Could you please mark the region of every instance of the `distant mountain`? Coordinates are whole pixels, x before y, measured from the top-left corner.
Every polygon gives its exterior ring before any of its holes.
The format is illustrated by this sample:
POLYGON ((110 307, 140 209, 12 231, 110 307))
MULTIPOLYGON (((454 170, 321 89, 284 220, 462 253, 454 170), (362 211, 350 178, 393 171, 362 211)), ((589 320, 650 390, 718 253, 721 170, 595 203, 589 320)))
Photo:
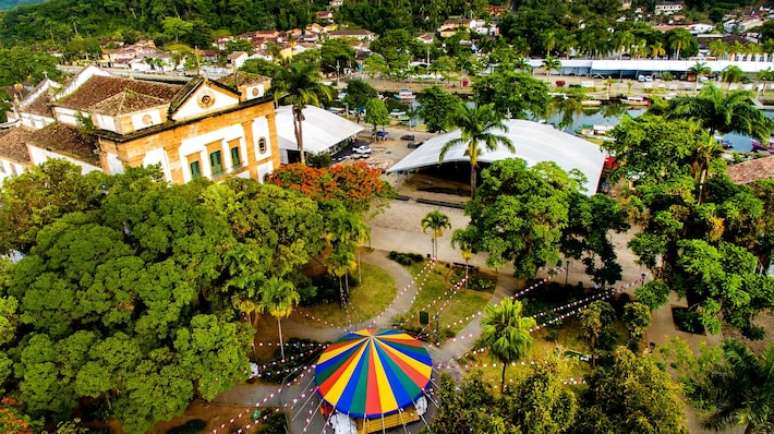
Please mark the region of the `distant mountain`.
POLYGON ((29 4, 36 4, 42 2, 46 0, 0 0, 0 11, 4 10, 8 10, 13 8, 17 6, 29 4))

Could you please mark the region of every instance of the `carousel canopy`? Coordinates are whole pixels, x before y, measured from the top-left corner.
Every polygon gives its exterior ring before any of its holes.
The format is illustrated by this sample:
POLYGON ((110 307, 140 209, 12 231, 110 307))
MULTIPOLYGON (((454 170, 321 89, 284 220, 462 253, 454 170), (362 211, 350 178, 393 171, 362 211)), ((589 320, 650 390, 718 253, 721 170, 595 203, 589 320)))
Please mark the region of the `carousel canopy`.
POLYGON ((372 419, 382 417, 413 405, 428 385, 432 372, 432 360, 421 342, 405 333, 397 330, 385 330, 363 329, 346 335, 330 345, 320 356, 315 369, 315 380, 320 396, 338 411, 354 418, 372 419))

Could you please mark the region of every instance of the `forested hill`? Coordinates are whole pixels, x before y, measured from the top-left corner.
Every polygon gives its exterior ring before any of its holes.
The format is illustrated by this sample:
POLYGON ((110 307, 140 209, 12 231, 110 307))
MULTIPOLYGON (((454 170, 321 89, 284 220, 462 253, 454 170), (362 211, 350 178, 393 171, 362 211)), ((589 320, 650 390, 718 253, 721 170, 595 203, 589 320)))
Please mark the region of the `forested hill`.
POLYGON ((314 11, 324 9, 328 1, 318 0, 239 0, 217 1, 187 0, 51 0, 41 4, 17 8, 6 13, 0 26, 0 41, 5 46, 24 41, 46 41, 61 42, 70 40, 74 36, 98 36, 119 34, 133 30, 151 36, 164 34, 164 19, 168 17, 178 17, 183 20, 182 26, 193 26, 195 33, 207 36, 217 29, 226 29, 232 32, 240 32, 262 28, 291 28, 311 22, 314 11))
POLYGON ((8 10, 13 8, 17 6, 31 4, 40 3, 45 0, 0 0, 0 11, 4 10, 8 10))
MULTIPOLYGON (((286 29, 302 27, 312 22, 315 11, 326 9, 329 0, 235 0, 215 1, 193 0, 51 0, 41 4, 18 8, 6 13, 0 24, 0 43, 7 46, 22 42, 50 42, 55 44, 69 41, 75 36, 122 36, 127 33, 138 32, 162 41, 171 34, 184 33, 191 35, 185 42, 201 46, 220 30, 236 33, 260 29, 286 29)), ((451 15, 477 15, 484 11, 488 3, 501 4, 506 0, 360 0, 346 2, 337 15, 337 21, 350 23, 380 33, 393 29, 422 30, 433 29, 451 15)), ((6 2, 15 0, 0 0, 6 2)))

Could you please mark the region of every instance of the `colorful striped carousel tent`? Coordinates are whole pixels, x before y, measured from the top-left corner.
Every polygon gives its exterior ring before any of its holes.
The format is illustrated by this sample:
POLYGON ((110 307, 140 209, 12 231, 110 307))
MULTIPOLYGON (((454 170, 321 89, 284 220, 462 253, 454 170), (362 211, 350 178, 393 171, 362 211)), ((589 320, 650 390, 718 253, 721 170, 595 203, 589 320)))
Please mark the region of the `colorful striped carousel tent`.
POLYGON ((421 342, 402 331, 387 329, 382 330, 365 329, 349 333, 330 345, 321 355, 315 368, 315 381, 318 392, 324 401, 340 413, 354 419, 372 420, 403 412, 407 408, 413 409, 429 384, 432 373, 432 360, 421 342))

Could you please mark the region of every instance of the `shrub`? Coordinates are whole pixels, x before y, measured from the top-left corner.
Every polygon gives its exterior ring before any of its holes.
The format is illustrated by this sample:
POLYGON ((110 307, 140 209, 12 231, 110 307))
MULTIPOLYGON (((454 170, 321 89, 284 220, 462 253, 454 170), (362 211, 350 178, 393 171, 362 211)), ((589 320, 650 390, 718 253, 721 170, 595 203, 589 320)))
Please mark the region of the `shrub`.
POLYGON ((677 328, 682 331, 695 334, 704 334, 704 327, 698 314, 684 307, 673 307, 672 312, 673 320, 677 328))
POLYGON ((267 419, 267 420, 258 432, 260 434, 285 434, 288 432, 287 421, 285 414, 280 412, 273 412, 267 419))
POLYGON ((423 255, 412 253, 404 253, 393 251, 388 252, 388 258, 402 265, 407 266, 423 261, 424 259, 423 255))

